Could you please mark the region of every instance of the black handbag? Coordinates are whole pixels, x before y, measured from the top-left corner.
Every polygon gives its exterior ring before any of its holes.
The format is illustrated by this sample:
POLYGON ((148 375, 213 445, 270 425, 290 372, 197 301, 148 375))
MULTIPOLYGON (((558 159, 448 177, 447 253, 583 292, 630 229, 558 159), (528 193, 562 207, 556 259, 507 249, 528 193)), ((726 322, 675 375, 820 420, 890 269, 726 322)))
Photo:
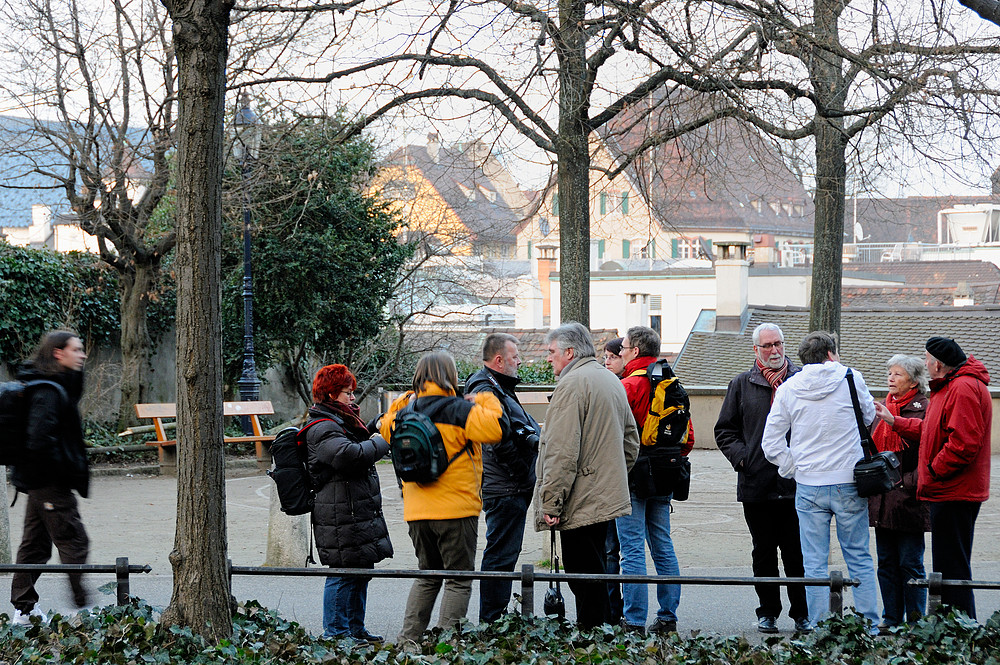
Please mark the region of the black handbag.
POLYGON ((863 421, 852 371, 849 367, 845 376, 848 382, 864 455, 854 468, 854 478, 858 495, 863 498, 882 494, 902 486, 901 462, 893 451, 878 452, 863 421))
POLYGON ((681 453, 680 447, 674 447, 665 451, 638 457, 629 474, 630 487, 637 497, 643 499, 651 497, 672 495, 672 501, 686 501, 689 495, 691 471, 690 459, 681 453))
MULTIPOLYGON (((546 616, 554 616, 560 620, 565 618, 565 602, 560 589, 560 584, 557 579, 554 583, 550 581, 549 586, 544 596, 543 603, 543 611, 546 616)), ((550 527, 551 541, 551 551, 552 561, 551 572, 559 573, 559 561, 556 548, 556 542, 555 529, 550 527)))

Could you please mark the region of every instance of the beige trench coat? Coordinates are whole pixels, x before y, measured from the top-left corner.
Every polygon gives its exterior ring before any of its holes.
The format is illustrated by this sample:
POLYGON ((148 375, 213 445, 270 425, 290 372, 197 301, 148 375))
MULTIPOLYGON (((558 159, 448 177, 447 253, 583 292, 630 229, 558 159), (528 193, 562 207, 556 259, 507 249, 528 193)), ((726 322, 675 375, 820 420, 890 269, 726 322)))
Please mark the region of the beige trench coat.
POLYGON ((631 512, 627 473, 635 461, 639 447, 638 431, 620 380, 591 356, 573 360, 563 369, 546 412, 537 463, 537 480, 534 499, 536 531, 549 530, 543 515, 559 516, 559 529, 567 530, 613 519, 631 512))

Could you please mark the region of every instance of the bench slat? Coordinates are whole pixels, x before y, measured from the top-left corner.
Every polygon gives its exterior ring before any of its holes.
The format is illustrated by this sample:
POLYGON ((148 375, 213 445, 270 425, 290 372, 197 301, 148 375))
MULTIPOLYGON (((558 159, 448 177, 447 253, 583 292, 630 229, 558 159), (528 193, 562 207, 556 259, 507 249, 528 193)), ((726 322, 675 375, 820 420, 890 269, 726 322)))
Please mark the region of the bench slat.
MULTIPOLYGON (((234 402, 224 402, 224 416, 259 415, 274 415, 274 410, 270 400, 262 401, 234 402)), ((176 403, 144 403, 135 405, 135 410, 138 417, 147 419, 156 418, 176 418, 176 403)))

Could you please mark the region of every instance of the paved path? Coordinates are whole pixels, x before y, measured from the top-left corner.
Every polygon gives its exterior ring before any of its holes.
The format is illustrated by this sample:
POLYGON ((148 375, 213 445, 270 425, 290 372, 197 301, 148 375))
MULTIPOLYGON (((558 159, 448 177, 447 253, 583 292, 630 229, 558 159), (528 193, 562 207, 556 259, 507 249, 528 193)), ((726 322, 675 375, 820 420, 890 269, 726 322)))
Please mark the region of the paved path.
MULTIPOLYGON (((167 558, 173 544, 176 495, 176 479, 156 476, 116 475, 94 477, 91 499, 81 501, 81 511, 92 540, 91 563, 113 563, 117 556, 127 556, 131 563, 150 564, 154 573, 133 578, 132 593, 161 608, 169 603, 172 576, 167 558)), ((735 502, 735 474, 718 450, 697 450, 692 453, 693 474, 691 496, 687 502, 675 504, 671 529, 683 576, 750 576, 750 541, 739 504, 735 502)), ((253 470, 233 471, 226 481, 229 553, 234 565, 261 566, 265 559, 271 480, 253 470)), ((678 614, 680 631, 698 630, 726 634, 754 635, 756 598, 751 587, 685 586, 678 614)), ((234 592, 239 599, 256 599, 316 633, 321 632, 321 605, 323 578, 234 577, 234 592)), ((390 637, 399 633, 409 580, 375 579, 369 587, 368 629, 390 637)), ((1000 580, 1000 506, 994 501, 986 503, 978 519, 973 563, 976 579, 1000 580)), ((402 517, 402 505, 390 465, 380 465, 386 517, 396 555, 378 567, 408 569, 417 565, 402 517)), ((69 607, 67 584, 58 575, 44 574, 38 583, 44 609, 69 607)), ((542 549, 543 537, 528 529, 521 561, 527 563, 546 559, 542 549)), ((978 591, 977 604, 981 620, 1000 609, 1000 592, 978 591)), ((25 503, 23 497, 11 511, 11 530, 16 552, 25 503)), ((109 576, 93 576, 88 582, 94 589, 114 579, 109 576)), ((475 584, 469 617, 478 617, 478 588, 475 584)), ((836 546, 830 566, 847 572, 836 546)), ((779 627, 790 632, 791 620, 781 617, 779 627)), ((540 610, 542 586, 536 586, 536 610, 540 610)), ((99 605, 114 602, 112 590, 99 601, 99 605)), ((485 528, 482 523, 479 532, 481 553, 485 528)), ((0 612, 12 611, 5 597, 0 612)), ((993 457, 994 469, 1000 470, 1000 457, 993 457)), ((571 613, 573 605, 568 589, 564 587, 571 613)), ((655 597, 651 591, 651 607, 655 607, 655 597)), ((925 563, 930 566, 929 547, 925 563)))

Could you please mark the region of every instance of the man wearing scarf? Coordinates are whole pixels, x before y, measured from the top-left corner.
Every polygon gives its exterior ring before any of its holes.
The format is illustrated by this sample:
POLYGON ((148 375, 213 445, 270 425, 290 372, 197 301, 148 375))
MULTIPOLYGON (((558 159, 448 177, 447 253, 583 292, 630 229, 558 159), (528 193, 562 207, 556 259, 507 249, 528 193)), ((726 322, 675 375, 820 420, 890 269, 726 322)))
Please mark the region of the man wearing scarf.
MULTIPOLYGON (((795 500, 795 480, 780 477, 776 466, 766 459, 761 448, 764 426, 778 386, 801 369, 784 356, 783 333, 777 325, 763 322, 752 334, 755 361, 751 369, 736 376, 730 382, 715 430, 716 443, 738 474, 737 499, 743 506, 744 516, 752 538, 753 575, 757 577, 779 577, 778 556, 779 549, 786 576, 801 577, 804 573, 795 500)), ((763 633, 778 633, 776 622, 782 608, 779 587, 771 585, 755 585, 759 606, 756 611, 759 631, 763 633)), ((789 586, 789 617, 794 620, 796 630, 809 630, 808 613, 804 586, 789 586)))

